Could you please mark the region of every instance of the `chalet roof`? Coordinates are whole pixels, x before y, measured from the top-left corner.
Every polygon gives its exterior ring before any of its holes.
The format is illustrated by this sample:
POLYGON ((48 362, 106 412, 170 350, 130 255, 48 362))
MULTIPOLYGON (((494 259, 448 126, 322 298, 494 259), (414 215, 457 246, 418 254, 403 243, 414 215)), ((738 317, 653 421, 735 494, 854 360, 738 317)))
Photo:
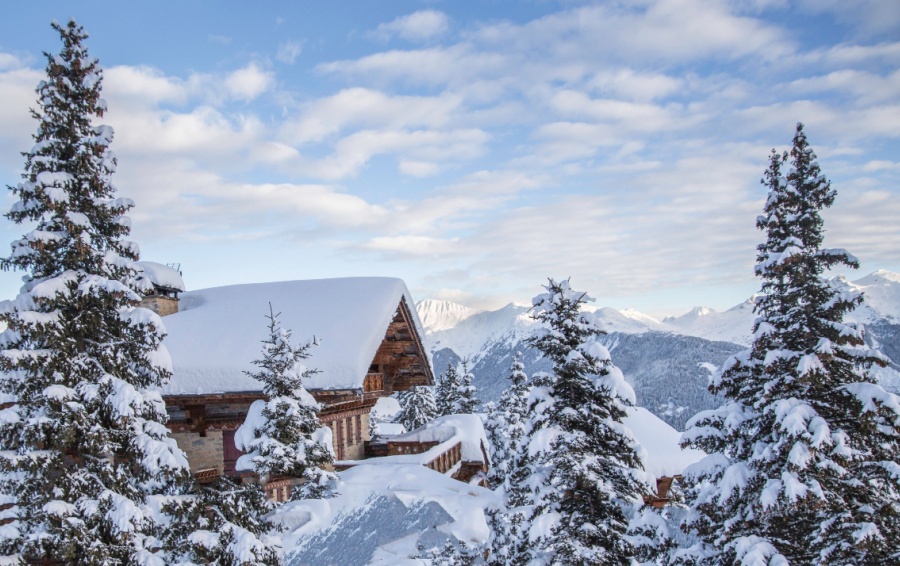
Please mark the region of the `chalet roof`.
POLYGON ((293 344, 309 342, 315 336, 321 343, 312 349, 306 366, 320 370, 303 384, 309 389, 361 389, 365 375, 399 306, 405 304, 420 336, 424 336, 409 292, 402 280, 391 278, 342 278, 238 285, 187 292, 181 295, 180 312, 162 319, 169 333, 164 342, 172 358, 173 376, 162 392, 169 395, 211 394, 261 390, 261 384, 242 372, 257 369, 252 362, 261 356, 261 343, 267 336, 267 318, 270 301, 283 329, 291 330, 293 344))
POLYGON ((186 288, 180 273, 171 267, 159 263, 148 261, 140 261, 135 264, 150 280, 156 286, 175 291, 184 292, 186 288))

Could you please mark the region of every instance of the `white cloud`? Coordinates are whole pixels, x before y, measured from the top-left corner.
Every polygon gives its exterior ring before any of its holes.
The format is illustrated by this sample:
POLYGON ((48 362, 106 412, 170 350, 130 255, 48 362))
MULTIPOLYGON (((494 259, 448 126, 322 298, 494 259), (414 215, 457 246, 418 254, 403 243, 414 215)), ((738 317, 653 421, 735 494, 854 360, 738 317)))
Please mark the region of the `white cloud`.
POLYGON ((334 152, 326 157, 310 163, 311 172, 323 179, 340 179, 357 175, 370 159, 377 155, 399 154, 406 160, 427 161, 440 160, 445 163, 474 158, 482 154, 490 136, 484 131, 477 129, 459 129, 447 131, 415 130, 364 130, 353 133, 337 141, 334 146, 334 152))
POLYGON ((480 77, 503 77, 510 73, 515 74, 516 70, 509 58, 504 54, 478 50, 468 44, 459 44, 448 47, 439 47, 407 51, 393 50, 368 55, 356 60, 335 61, 319 65, 318 69, 323 72, 356 75, 381 81, 404 80, 417 84, 439 85, 444 84, 465 85, 480 77))
POLYGON ((616 95, 638 101, 650 101, 661 98, 665 98, 682 91, 685 87, 685 80, 659 73, 644 73, 629 68, 625 68, 614 71, 600 70, 589 82, 590 87, 600 93, 616 95))
POLYGON ((398 165, 399 171, 405 175, 416 177, 427 177, 435 175, 440 172, 441 168, 439 164, 432 162, 405 160, 401 160, 398 165))
POLYGON ((348 128, 359 127, 384 127, 394 129, 417 127, 439 128, 448 124, 462 103, 460 97, 450 94, 435 96, 395 96, 371 89, 361 88, 351 88, 317 100, 304 107, 296 118, 288 119, 280 129, 281 138, 291 143, 298 144, 321 141, 348 128))
POLYGON ((788 86, 796 92, 804 94, 818 94, 823 92, 834 91, 849 94, 864 103, 870 103, 883 101, 888 102, 900 99, 900 69, 886 75, 855 69, 843 69, 823 75, 798 79, 791 82, 788 86))
POLYGON ((112 104, 106 120, 116 129, 118 151, 127 150, 136 154, 165 155, 181 154, 193 156, 214 157, 224 163, 257 143, 263 134, 261 124, 250 116, 240 120, 234 120, 210 106, 199 106, 187 112, 178 112, 163 110, 155 110, 144 112, 123 111, 112 104))
POLYGON ((13 172, 21 170, 22 162, 20 152, 29 149, 33 143, 31 136, 35 131, 37 123, 30 115, 29 108, 34 107, 37 96, 34 90, 39 81, 44 79, 43 73, 25 68, 14 68, 7 71, 0 71, 0 129, 0 166, 9 171, 10 176, 5 178, 8 183, 12 182, 13 172))
POLYGON ((122 66, 116 66, 104 69, 104 92, 107 98, 113 98, 122 99, 123 103, 133 104, 137 103, 146 106, 155 106, 168 103, 185 103, 190 95, 190 86, 183 81, 164 75, 161 71, 148 67, 122 66))
POLYGON ((303 47, 303 43, 295 40, 289 40, 279 44, 276 55, 276 58, 280 61, 287 64, 293 64, 302 52, 303 47))
POLYGON ((372 36, 382 40, 387 40, 394 37, 399 37, 408 41, 420 42, 443 36, 449 29, 449 19, 446 14, 436 10, 421 10, 405 16, 399 17, 387 23, 381 24, 371 33, 372 36))
POLYGON ((873 160, 865 164, 862 171, 868 172, 872 172, 886 170, 895 170, 900 171, 900 163, 891 161, 881 160, 873 160))
POLYGON ((733 127, 741 128, 743 132, 783 131, 790 128, 797 122, 801 122, 811 127, 815 134, 848 141, 859 141, 877 137, 896 138, 900 135, 900 104, 888 104, 852 109, 819 100, 798 100, 751 107, 735 111, 733 127))
MULTIPOLYGON (((124 195, 136 197, 136 236, 156 242, 202 242, 230 262, 233 248, 215 248, 220 240, 258 240, 273 248, 287 238, 331 260, 348 274, 370 271, 408 275, 417 293, 457 297, 472 304, 477 296, 528 298, 545 276, 573 276, 579 285, 604 297, 659 293, 660 289, 692 290, 751 281, 755 246, 761 238, 753 224, 765 196, 758 183, 770 147, 788 145, 795 121, 803 120, 827 174, 838 177, 839 204, 828 213, 829 245, 844 245, 859 255, 898 263, 896 142, 900 126, 900 43, 857 40, 804 52, 780 19, 782 5, 689 0, 649 0, 639 3, 601 3, 554 11, 531 21, 454 22, 452 35, 447 16, 429 9, 384 24, 372 35, 424 42, 427 47, 388 50, 364 41, 359 58, 321 63, 313 68, 325 74, 313 90, 290 84, 289 68, 258 61, 244 66, 172 76, 147 66, 108 68, 105 86, 120 164, 116 180, 124 195)), ((0 162, 17 169, 35 126, 28 114, 39 73, 0 53, 0 89, 0 162)), ((302 43, 285 41, 274 55, 275 60, 300 66, 315 64, 300 56, 302 43)))
POLYGON ((390 255, 395 254, 406 257, 411 256, 424 256, 445 257, 453 253, 459 238, 442 239, 425 236, 380 236, 374 238, 362 246, 367 249, 379 252, 384 252, 390 255))
POLYGON ((0 71, 19 68, 23 66, 23 64, 21 60, 15 56, 9 53, 0 52, 0 71))
POLYGON ((245 67, 232 72, 228 76, 225 81, 225 85, 231 95, 238 99, 248 101, 252 100, 266 91, 274 83, 274 73, 262 69, 255 63, 251 63, 245 67))

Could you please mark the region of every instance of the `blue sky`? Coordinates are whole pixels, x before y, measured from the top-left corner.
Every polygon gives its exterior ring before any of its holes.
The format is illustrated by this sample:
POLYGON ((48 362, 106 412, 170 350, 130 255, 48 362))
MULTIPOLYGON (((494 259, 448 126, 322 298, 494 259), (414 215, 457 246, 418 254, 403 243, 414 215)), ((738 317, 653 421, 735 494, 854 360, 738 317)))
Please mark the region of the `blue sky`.
MULTIPOLYGON (((900 270, 900 6, 897 2, 781 1, 654 0, 592 3, 537 1, 464 2, 50 2, 9 4, 0 23, 0 181, 16 184, 35 124, 28 114, 44 64, 40 51, 57 52, 60 43, 48 23, 73 17, 92 35, 87 45, 105 69, 104 95, 111 109, 103 121, 115 128, 119 194, 134 198, 133 233, 145 259, 181 263, 189 288, 259 281, 363 275, 404 277, 416 298, 445 298, 483 309, 529 299, 547 277, 572 277, 574 286, 590 291, 600 304, 658 314, 682 313, 696 304, 725 309, 759 289, 752 271, 759 234, 753 226, 766 194, 759 183, 770 150, 788 145, 796 122, 802 121, 839 198, 826 217, 826 245, 849 248, 863 263, 859 275, 878 269, 900 270)), ((22 274, 2 273, 0 296, 14 297, 22 274)), ((2 222, 0 242, 15 239, 24 229, 2 222)))

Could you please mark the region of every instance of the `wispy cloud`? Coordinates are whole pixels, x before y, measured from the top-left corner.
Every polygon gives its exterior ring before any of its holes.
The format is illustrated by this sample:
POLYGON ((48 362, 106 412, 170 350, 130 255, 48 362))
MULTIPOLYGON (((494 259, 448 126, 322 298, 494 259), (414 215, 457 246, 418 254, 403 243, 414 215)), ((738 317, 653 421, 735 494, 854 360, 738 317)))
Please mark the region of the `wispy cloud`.
MULTIPOLYGON (((154 242, 231 240, 300 243, 359 273, 404 271, 416 292, 490 307, 525 297, 547 276, 571 276, 603 298, 625 301, 671 291, 694 303, 715 287, 743 290, 754 287, 752 266, 759 235, 753 225, 765 195, 758 183, 770 149, 788 144, 795 121, 804 121, 825 170, 839 191, 838 204, 827 213, 828 245, 846 246, 874 267, 900 268, 897 143, 900 132, 900 44, 858 16, 830 3, 821 17, 833 19, 835 40, 798 41, 781 23, 784 7, 780 2, 735 3, 694 0, 650 0, 638 3, 606 3, 555 9, 528 21, 469 21, 431 9, 392 18, 352 45, 357 55, 321 60, 298 39, 281 39, 228 63, 179 75, 142 65, 109 67, 105 85, 120 163, 117 184, 140 204, 135 214, 136 235, 154 242), (312 72, 317 88, 286 89, 289 78, 312 72)), ((28 114, 41 73, 13 55, 0 53, 0 162, 9 172, 21 166, 17 152, 27 148, 34 125, 28 114)))
POLYGON ((442 12, 433 9, 418 11, 395 19, 387 23, 381 24, 369 34, 373 37, 385 41, 395 37, 414 42, 422 42, 441 37, 446 34, 449 28, 449 17, 442 12))
POLYGON ((294 40, 289 40, 279 44, 276 56, 277 60, 287 64, 294 64, 295 62, 302 52, 303 46, 302 42, 294 40))

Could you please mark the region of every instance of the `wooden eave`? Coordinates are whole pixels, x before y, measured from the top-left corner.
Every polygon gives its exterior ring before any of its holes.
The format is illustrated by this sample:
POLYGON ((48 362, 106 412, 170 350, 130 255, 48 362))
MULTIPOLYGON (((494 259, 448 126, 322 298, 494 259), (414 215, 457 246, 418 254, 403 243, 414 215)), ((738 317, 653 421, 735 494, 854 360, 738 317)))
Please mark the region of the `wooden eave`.
MULTIPOLYGON (((207 430, 233 430, 243 424, 249 407, 254 401, 268 399, 261 390, 225 393, 192 395, 175 395, 163 397, 170 411, 170 419, 166 425, 174 432, 195 432, 205 437, 207 430)), ((362 410, 367 411, 373 407, 379 397, 383 396, 383 392, 364 392, 360 390, 310 390, 313 397, 324 406, 318 415, 321 420, 327 420, 332 415, 362 410)))

